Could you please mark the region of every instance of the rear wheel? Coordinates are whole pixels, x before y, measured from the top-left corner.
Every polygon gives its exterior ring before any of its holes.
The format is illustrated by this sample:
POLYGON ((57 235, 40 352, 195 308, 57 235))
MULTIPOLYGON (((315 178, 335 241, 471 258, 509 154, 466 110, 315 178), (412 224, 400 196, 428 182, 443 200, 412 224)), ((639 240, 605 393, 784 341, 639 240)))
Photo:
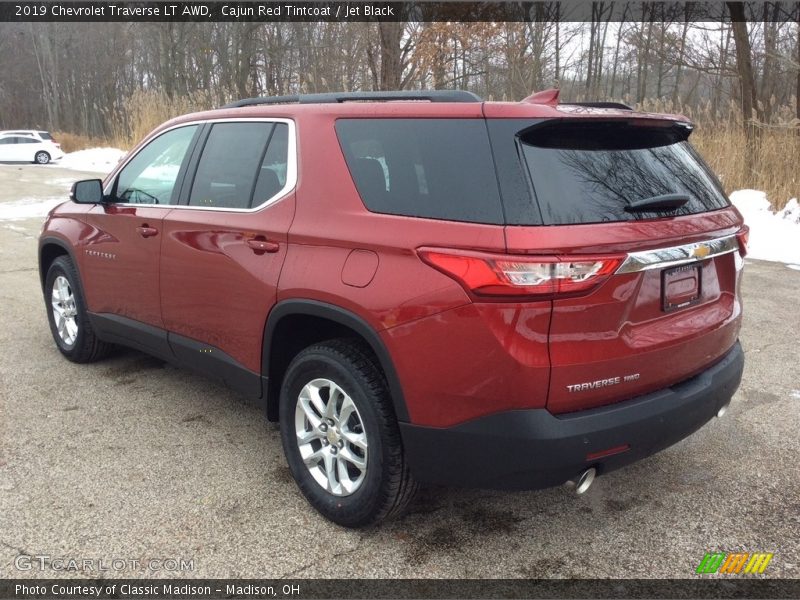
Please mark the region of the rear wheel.
POLYGON ((88 319, 84 298, 81 291, 77 272, 71 260, 64 255, 55 259, 48 270, 45 283, 45 300, 48 311, 48 318, 52 335, 60 352, 71 361, 81 363, 92 362, 104 357, 110 349, 111 345, 98 339, 94 332, 88 319))
POLYGON ((36 153, 34 160, 35 163, 44 165, 49 163, 51 158, 49 154, 45 151, 40 151, 36 153))
POLYGON ((400 435, 390 396, 381 370, 360 344, 350 340, 334 340, 306 348, 294 359, 288 369, 281 388, 280 413, 282 442, 289 467, 303 495, 325 517, 345 527, 366 526, 401 513, 417 489, 404 460, 400 435))

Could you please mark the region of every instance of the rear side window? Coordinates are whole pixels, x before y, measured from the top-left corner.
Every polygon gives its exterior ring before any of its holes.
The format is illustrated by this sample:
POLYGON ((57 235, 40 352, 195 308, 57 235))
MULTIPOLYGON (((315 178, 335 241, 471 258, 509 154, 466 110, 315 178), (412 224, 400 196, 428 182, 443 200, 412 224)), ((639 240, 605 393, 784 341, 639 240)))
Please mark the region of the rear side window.
POLYGON ((288 152, 288 126, 284 123, 276 123, 273 131, 257 177, 251 207, 259 206, 277 194, 286 185, 288 152))
POLYGON ((498 187, 485 121, 481 119, 341 119, 336 122, 336 131, 349 169, 361 197, 368 210, 378 213, 490 224, 503 224, 503 216, 498 187))
POLYGON ((529 211, 510 211, 509 224, 569 224, 625 221, 702 213, 726 207, 729 203, 714 176, 686 140, 689 131, 679 125, 661 126, 622 121, 594 122, 561 122, 539 124, 520 131, 516 135, 520 157, 528 171, 540 214, 533 214, 529 211), (688 197, 688 202, 676 210, 666 211, 630 211, 625 208, 638 201, 673 194, 688 197))
POLYGON ((189 197, 189 205, 197 206, 242 209, 250 208, 257 172, 262 162, 273 127, 273 123, 245 122, 217 123, 213 125, 204 146, 189 197))
POLYGON ((53 139, 50 133, 48 132, 43 131, 39 131, 38 133, 43 140, 48 140, 48 141, 53 139))

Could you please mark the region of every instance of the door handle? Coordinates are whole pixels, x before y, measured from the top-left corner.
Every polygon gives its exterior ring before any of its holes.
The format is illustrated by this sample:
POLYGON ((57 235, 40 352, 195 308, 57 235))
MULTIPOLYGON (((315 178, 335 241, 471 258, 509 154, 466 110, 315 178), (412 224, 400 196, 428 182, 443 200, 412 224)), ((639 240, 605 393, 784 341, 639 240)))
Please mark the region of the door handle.
POLYGON ((152 237, 158 234, 158 230, 145 224, 136 228, 137 232, 144 238, 152 237))
POLYGON ((257 254, 270 253, 276 253, 279 249, 279 244, 276 242, 270 241, 259 235, 258 237, 246 240, 246 244, 257 254))

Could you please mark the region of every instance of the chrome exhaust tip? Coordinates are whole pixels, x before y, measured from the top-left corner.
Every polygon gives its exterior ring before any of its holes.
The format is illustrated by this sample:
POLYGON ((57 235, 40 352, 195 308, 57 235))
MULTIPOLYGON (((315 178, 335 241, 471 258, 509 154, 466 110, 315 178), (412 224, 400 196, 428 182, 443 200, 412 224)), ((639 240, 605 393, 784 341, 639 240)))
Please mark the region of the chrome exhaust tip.
POLYGON ((728 410, 729 406, 729 403, 728 403, 724 405, 717 411, 716 416, 718 418, 720 418, 725 415, 728 410))
POLYGON ((575 479, 567 481, 565 485, 566 487, 571 488, 576 495, 581 495, 588 491, 595 479, 596 473, 596 468, 589 468, 580 473, 575 479))

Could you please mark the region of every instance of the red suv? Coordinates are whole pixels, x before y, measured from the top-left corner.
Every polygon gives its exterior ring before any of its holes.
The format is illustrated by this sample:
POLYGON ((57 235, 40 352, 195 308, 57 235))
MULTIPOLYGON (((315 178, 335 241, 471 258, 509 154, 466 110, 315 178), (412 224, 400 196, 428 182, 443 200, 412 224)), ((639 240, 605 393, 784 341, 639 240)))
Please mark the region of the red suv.
POLYGON ((51 211, 40 239, 39 264, 51 330, 59 350, 75 363, 97 360, 118 343, 194 369, 262 401, 268 419, 280 422, 286 460, 303 494, 323 515, 344 526, 364 526, 401 511, 420 482, 506 489, 535 489, 573 481, 580 493, 599 475, 650 455, 686 437, 726 409, 742 375, 740 283, 747 230, 711 172, 687 141, 693 127, 684 117, 638 113, 618 103, 558 104, 557 91, 541 92, 519 103, 487 102, 465 91, 310 94, 243 100, 223 108, 176 118, 154 131, 105 179, 75 183, 70 201, 51 211))

